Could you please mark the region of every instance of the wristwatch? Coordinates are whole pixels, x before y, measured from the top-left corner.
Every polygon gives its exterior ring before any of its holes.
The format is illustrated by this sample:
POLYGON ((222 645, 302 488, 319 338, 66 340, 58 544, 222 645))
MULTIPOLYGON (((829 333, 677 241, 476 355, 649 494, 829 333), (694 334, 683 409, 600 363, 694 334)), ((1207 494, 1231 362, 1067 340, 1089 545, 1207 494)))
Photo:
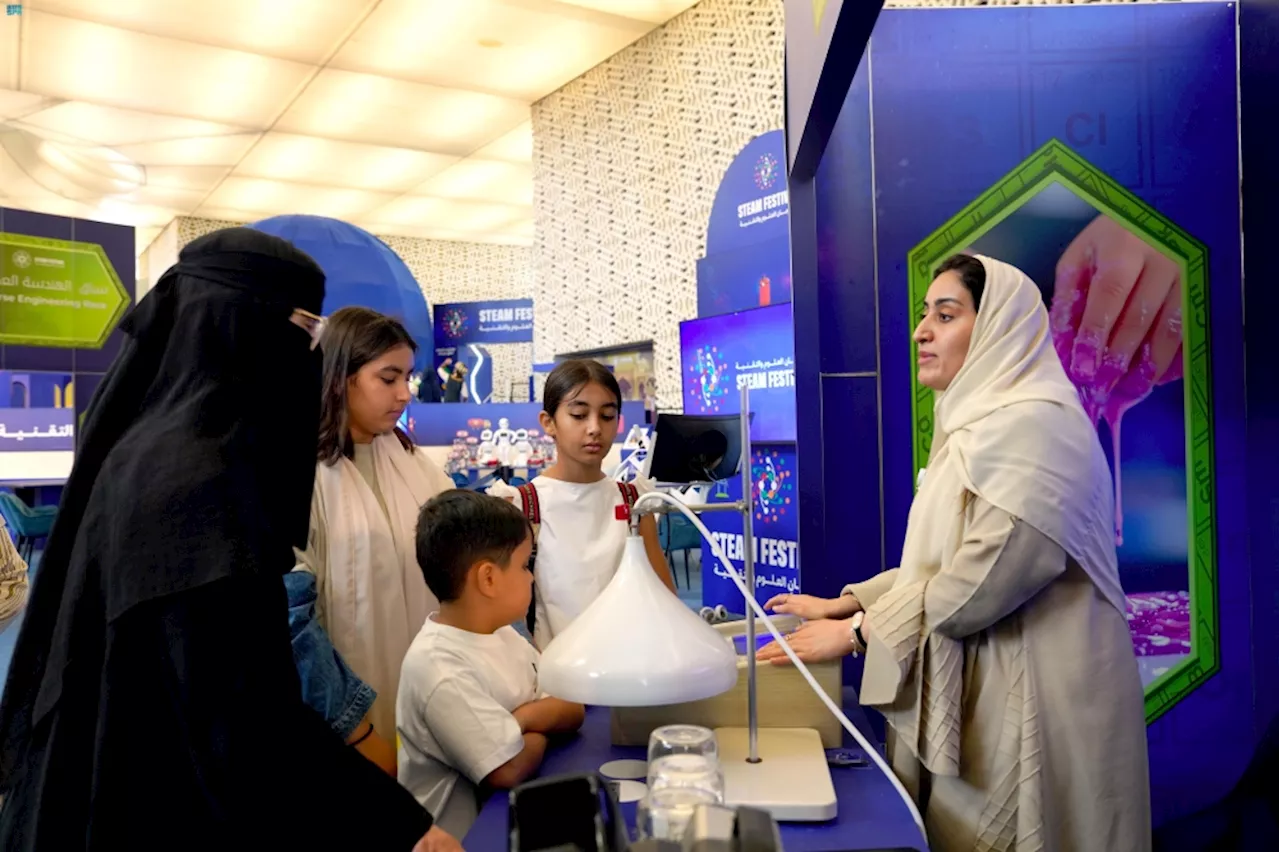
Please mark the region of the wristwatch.
POLYGON ((866 650, 866 643, 861 631, 861 627, 864 621, 865 615, 865 611, 861 610, 854 614, 851 620, 850 638, 853 645, 853 656, 856 657, 866 650))

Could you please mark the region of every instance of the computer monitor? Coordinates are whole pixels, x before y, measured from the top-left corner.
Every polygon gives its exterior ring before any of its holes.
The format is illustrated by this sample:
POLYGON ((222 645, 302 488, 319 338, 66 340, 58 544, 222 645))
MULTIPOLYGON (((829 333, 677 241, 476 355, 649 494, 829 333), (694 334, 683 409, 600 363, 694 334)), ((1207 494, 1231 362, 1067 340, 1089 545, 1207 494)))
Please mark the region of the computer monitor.
POLYGON ((682 484, 715 482, 730 478, 739 472, 743 453, 741 433, 741 419, 739 415, 680 415, 660 414, 656 420, 653 444, 647 462, 647 476, 661 483, 682 484))

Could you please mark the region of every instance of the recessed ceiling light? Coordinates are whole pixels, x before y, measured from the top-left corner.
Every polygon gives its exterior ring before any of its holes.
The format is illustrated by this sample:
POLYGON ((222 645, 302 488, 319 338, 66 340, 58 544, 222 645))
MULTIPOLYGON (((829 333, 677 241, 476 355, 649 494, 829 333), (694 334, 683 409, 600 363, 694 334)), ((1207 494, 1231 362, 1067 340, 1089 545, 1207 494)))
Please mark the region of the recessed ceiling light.
POLYGON ((487 48, 498 48, 504 46, 500 40, 484 38, 486 39, 481 39, 477 42, 480 47, 487 48))

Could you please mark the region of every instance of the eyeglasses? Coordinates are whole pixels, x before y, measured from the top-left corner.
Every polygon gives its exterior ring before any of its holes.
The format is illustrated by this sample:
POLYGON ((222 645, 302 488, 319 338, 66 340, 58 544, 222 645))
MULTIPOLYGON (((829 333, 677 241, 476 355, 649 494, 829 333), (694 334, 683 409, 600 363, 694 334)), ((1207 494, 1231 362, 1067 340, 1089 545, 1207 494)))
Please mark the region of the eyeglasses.
POLYGON ((311 339, 310 350, 316 349, 319 344, 320 338, 327 322, 326 318, 295 307, 290 317, 290 322, 298 326, 308 333, 311 339))

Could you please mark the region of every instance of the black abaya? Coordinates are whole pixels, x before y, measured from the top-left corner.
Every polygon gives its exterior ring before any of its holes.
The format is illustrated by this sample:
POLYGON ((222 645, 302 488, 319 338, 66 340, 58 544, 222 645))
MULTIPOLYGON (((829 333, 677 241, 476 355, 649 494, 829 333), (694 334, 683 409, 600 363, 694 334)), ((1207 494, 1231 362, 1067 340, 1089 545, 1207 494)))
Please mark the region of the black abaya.
POLYGON ((86 414, 83 440, 29 603, 0 707, 0 849, 45 851, 199 849, 384 849, 408 852, 431 826, 431 818, 406 790, 335 736, 321 718, 303 704, 290 644, 282 575, 294 566, 293 545, 305 546, 318 428, 320 365, 304 331, 288 321, 295 307, 318 314, 323 298, 323 274, 311 259, 280 239, 245 229, 229 229, 195 241, 122 325, 128 340, 86 414))

